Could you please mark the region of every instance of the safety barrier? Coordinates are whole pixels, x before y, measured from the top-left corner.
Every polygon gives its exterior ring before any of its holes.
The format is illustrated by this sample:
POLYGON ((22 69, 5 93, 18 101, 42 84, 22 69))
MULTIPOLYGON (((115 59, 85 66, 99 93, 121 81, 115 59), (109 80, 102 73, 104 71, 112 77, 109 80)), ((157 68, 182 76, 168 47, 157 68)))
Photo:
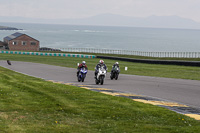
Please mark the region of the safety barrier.
POLYGON ((103 56, 96 56, 96 58, 107 59, 118 60, 132 62, 140 63, 155 64, 159 64, 170 65, 174 65, 189 66, 196 66, 200 67, 200 61, 185 61, 169 60, 159 60, 143 59, 139 59, 125 58, 119 57, 103 56))
POLYGON ((95 55, 91 55, 77 54, 72 54, 58 53, 49 53, 35 52, 28 52, 14 51, 1 51, 0 53, 11 54, 15 54, 28 55, 32 55, 47 56, 55 56, 70 57, 85 58, 95 58, 96 56, 95 55))
POLYGON ((102 49, 86 48, 57 48, 55 49, 60 49, 61 51, 70 52, 78 52, 93 53, 110 54, 127 55, 143 56, 150 57, 160 57, 177 58, 200 58, 200 52, 147 52, 139 51, 123 50, 118 50, 106 49, 102 49))

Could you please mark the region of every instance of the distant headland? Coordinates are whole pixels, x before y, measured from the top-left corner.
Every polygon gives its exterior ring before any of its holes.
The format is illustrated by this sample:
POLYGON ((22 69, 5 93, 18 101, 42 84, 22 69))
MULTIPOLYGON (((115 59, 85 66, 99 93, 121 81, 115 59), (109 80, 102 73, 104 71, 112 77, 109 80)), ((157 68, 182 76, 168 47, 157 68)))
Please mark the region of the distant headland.
POLYGON ((23 30, 21 29, 15 28, 13 27, 1 26, 0 25, 0 30, 23 30))

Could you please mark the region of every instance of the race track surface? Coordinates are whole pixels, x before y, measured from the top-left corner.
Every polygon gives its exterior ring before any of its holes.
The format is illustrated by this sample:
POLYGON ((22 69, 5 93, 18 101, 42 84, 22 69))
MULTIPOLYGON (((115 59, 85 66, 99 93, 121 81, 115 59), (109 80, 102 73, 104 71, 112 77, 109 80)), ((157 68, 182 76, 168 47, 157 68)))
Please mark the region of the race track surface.
POLYGON ((25 62, 11 61, 12 65, 8 65, 6 61, 0 61, 0 66, 22 73, 32 76, 42 78, 46 80, 50 80, 59 81, 66 83, 80 84, 85 85, 89 85, 93 87, 97 87, 106 88, 127 93, 138 94, 166 100, 195 107, 200 107, 200 81, 192 80, 175 79, 167 78, 163 78, 143 76, 129 75, 120 74, 118 80, 110 80, 108 72, 104 84, 105 85, 96 85, 94 78, 94 71, 89 71, 85 80, 86 81, 82 83, 77 81, 76 73, 76 69, 49 65, 42 64, 36 63, 25 62))

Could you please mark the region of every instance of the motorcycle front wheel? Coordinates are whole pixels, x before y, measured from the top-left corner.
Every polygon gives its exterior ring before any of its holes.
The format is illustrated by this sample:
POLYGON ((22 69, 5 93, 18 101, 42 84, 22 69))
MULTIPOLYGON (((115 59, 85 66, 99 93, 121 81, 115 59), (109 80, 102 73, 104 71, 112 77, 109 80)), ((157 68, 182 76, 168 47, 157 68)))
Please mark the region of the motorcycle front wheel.
POLYGON ((82 78, 82 82, 84 82, 85 76, 83 73, 82 78))
POLYGON ((118 78, 118 74, 115 75, 115 80, 119 79, 118 78))
POLYGON ((104 79, 101 75, 100 77, 100 84, 103 85, 104 81, 104 79))

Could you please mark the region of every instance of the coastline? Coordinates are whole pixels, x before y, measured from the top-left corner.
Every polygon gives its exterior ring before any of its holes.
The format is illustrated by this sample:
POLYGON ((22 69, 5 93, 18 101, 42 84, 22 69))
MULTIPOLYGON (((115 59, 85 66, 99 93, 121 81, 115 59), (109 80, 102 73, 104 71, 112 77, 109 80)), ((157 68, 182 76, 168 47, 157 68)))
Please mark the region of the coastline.
POLYGON ((0 30, 22 30, 17 28, 12 27, 2 26, 0 26, 0 30))
POLYGON ((200 46, 199 44, 200 40, 199 36, 200 30, 194 30, 156 29, 142 28, 110 27, 88 26, 59 25, 48 24, 22 23, 0 23, 0 27, 1 26, 15 27, 19 29, 24 29, 22 30, 0 30, 0 36, 4 37, 9 35, 15 32, 21 32, 33 36, 39 40, 42 47, 47 47, 52 48, 56 47, 63 48, 83 48, 81 47, 92 49, 104 49, 123 50, 147 52, 199 52, 200 46))

